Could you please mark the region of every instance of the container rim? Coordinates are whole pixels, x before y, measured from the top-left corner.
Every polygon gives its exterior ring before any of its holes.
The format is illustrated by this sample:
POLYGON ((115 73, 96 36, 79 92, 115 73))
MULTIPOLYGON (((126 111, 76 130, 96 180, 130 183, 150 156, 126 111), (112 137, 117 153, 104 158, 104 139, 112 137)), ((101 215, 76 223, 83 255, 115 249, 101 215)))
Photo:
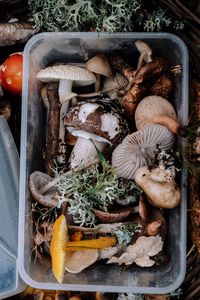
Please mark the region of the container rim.
MULTIPOLYGON (((23 128, 23 124, 27 124, 28 119, 27 116, 27 105, 26 96, 28 92, 28 76, 29 62, 28 57, 31 50, 35 43, 45 38, 58 38, 64 39, 62 38, 106 38, 151 39, 168 39, 177 44, 184 58, 182 67, 183 69, 184 93, 182 96, 185 102, 188 103, 188 53, 187 48, 183 40, 174 34, 165 32, 153 33, 135 32, 123 33, 72 32, 42 32, 32 37, 27 43, 24 49, 23 56, 27 63, 23 65, 23 78, 22 107, 22 111, 21 128, 23 128)), ((180 213, 181 225, 180 223, 181 231, 180 241, 182 246, 181 250, 180 265, 179 273, 175 281, 171 284, 165 287, 142 287, 120 286, 93 285, 67 284, 63 284, 51 283, 50 287, 48 283, 43 283, 33 280, 26 272, 24 266, 24 244, 19 242, 18 253, 20 253, 19 262, 19 272, 23 280, 29 285, 35 288, 44 289, 53 289, 81 291, 120 292, 148 294, 150 293, 155 294, 164 294, 169 293, 175 290, 180 286, 184 279, 186 270, 186 216, 187 218, 186 210, 187 206, 186 201, 182 201, 180 213)), ((26 150, 27 128, 21 132, 21 156, 24 160, 20 160, 20 194, 19 217, 19 233, 21 237, 24 243, 24 230, 25 222, 24 218, 25 212, 25 201, 26 179, 26 150)), ((187 181, 187 175, 184 170, 182 178, 182 189, 184 189, 185 196, 187 191, 185 184, 187 181)), ((188 106, 184 109, 182 118, 183 122, 183 125, 187 123, 188 117, 188 106)))

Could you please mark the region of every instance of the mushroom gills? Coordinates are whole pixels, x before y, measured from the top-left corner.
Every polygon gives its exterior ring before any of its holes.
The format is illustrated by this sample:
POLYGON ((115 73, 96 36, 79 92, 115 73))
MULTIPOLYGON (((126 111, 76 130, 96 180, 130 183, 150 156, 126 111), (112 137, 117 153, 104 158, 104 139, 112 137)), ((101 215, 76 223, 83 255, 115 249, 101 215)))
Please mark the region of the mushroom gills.
POLYGON ((120 145, 117 146, 113 152, 112 157, 112 164, 115 168, 118 176, 129 179, 133 179, 134 174, 137 169, 144 165, 148 165, 152 158, 154 158, 155 154, 156 147, 159 145, 161 149, 166 150, 172 148, 174 143, 174 134, 169 130, 165 127, 160 125, 151 125, 131 134, 127 135, 120 145))

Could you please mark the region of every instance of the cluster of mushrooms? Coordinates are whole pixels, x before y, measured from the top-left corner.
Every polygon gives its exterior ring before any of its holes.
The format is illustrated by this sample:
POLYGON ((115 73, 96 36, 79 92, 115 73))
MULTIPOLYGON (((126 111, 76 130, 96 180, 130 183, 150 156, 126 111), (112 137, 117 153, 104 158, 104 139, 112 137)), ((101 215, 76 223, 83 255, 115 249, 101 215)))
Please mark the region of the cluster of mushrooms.
MULTIPOLYGON (((61 173, 76 172, 99 162, 98 149, 111 163, 118 177, 136 182, 142 193, 136 204, 130 203, 129 199, 125 199, 118 204, 118 211, 104 211, 100 209, 94 210, 97 221, 95 228, 89 228, 75 224, 72 216, 65 222, 65 228, 71 236, 72 243, 76 243, 87 240, 87 251, 70 251, 66 257, 65 268, 68 272, 77 273, 92 265, 98 260, 108 263, 131 265, 134 263, 141 267, 152 267, 156 262, 156 257, 163 254, 163 245, 167 236, 167 222, 165 218, 165 209, 175 208, 180 202, 181 196, 180 189, 176 181, 177 169, 169 152, 174 146, 180 128, 174 108, 170 101, 173 89, 173 74, 167 60, 162 57, 154 58, 152 49, 144 42, 139 40, 134 43, 139 55, 138 63, 134 66, 130 65, 122 53, 116 50, 108 54, 101 53, 96 55, 88 60, 83 67, 67 64, 54 65, 42 69, 36 76, 38 80, 47 84, 42 87, 41 96, 47 111, 47 134, 45 156, 45 173, 37 171, 31 174, 29 184, 32 195, 35 201, 46 207, 56 207, 58 203, 56 196, 59 191, 55 189, 58 178, 53 178, 53 168, 55 163, 60 167, 61 173), (112 237, 117 230, 130 223, 136 223, 140 226, 133 234, 128 244, 119 244, 117 239, 112 239, 110 244, 102 240, 98 243, 93 241, 96 233, 101 238, 112 237), (93 248, 88 246, 90 237, 93 248)), ((52 224, 50 224, 47 242, 51 241, 52 224)), ((64 217, 68 218, 67 212, 64 217)))

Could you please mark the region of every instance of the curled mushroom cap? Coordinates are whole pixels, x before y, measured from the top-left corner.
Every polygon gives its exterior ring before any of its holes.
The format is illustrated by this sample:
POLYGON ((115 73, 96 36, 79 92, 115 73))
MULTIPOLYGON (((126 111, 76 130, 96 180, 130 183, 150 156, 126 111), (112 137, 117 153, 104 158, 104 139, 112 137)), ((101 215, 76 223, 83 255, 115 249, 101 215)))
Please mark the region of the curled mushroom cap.
POLYGON ((153 117, 160 114, 170 117, 176 120, 177 119, 175 110, 174 109, 171 103, 162 97, 152 95, 154 96, 149 96, 144 98, 138 105, 135 112, 135 118, 136 126, 138 130, 142 128, 146 125, 148 125, 153 124, 153 117))
POLYGON ((140 56, 138 62, 137 70, 142 67, 143 63, 144 62, 148 63, 152 61, 152 51, 148 44, 140 40, 137 40, 135 43, 135 45, 140 53, 140 56))
POLYGON ((52 186, 52 188, 47 191, 43 193, 42 190, 44 187, 45 186, 52 181, 52 177, 48 176, 48 175, 38 171, 34 171, 30 176, 29 183, 29 185, 31 192, 32 195, 35 200, 36 201, 47 207, 53 207, 57 206, 58 202, 58 201, 55 196, 56 196, 57 191, 57 187, 56 186, 52 186))
POLYGON ((108 78, 110 78, 112 75, 112 70, 108 60, 105 54, 101 53, 100 53, 90 59, 86 62, 85 67, 86 69, 96 74, 97 81, 95 84, 95 91, 99 91, 100 89, 100 76, 102 75, 108 78))
POLYGON ((151 125, 146 127, 132 134, 127 135, 121 144, 117 146, 112 155, 112 165, 116 168, 117 176, 129 179, 133 179, 135 171, 142 166, 146 165, 148 161, 147 160, 154 157, 154 152, 156 149, 157 145, 159 145, 161 149, 165 150, 173 148, 174 139, 174 135, 166 127, 159 125, 151 125))
POLYGON ((103 75, 108 78, 112 76, 112 70, 108 60, 105 54, 101 53, 100 53, 89 59, 85 64, 85 68, 90 71, 97 74, 103 75))

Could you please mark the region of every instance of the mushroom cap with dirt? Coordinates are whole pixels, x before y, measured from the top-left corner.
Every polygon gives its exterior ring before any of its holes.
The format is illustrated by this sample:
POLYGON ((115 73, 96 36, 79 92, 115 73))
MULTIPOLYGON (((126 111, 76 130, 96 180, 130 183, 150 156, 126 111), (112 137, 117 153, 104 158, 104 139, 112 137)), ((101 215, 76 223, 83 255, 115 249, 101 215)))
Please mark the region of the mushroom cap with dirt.
POLYGON ((153 159, 155 154, 154 152, 159 144, 160 149, 164 150, 171 149, 174 143, 174 134, 169 130, 165 127, 160 125, 151 125, 131 134, 127 135, 124 139, 121 144, 117 146, 112 155, 112 163, 113 167, 115 167, 118 177, 122 177, 128 179, 133 179, 135 171, 139 168, 148 164, 149 160, 153 159))
POLYGON ((154 95, 150 96, 148 96, 143 99, 138 105, 135 112, 135 119, 136 127, 138 130, 146 126, 153 124, 155 124, 155 116, 162 115, 161 119, 163 119, 163 115, 164 116, 171 118, 176 121, 177 119, 176 113, 174 108, 170 102, 162 97, 154 95))
POLYGON ((86 102, 80 103, 70 109, 64 118, 64 124, 67 128, 74 136, 78 136, 78 139, 74 147, 70 158, 71 168, 78 167, 87 163, 97 158, 97 153, 94 144, 101 152, 106 145, 112 144, 117 145, 126 134, 128 130, 128 126, 126 122, 122 118, 116 110, 110 106, 97 102, 86 102))
POLYGON ((161 208, 168 208, 168 209, 176 207, 180 203, 181 197, 180 190, 173 177, 169 169, 162 170, 159 167, 154 169, 150 170, 145 166, 138 169, 135 173, 133 178, 138 185, 144 192, 147 197, 147 200, 154 206, 161 208))

